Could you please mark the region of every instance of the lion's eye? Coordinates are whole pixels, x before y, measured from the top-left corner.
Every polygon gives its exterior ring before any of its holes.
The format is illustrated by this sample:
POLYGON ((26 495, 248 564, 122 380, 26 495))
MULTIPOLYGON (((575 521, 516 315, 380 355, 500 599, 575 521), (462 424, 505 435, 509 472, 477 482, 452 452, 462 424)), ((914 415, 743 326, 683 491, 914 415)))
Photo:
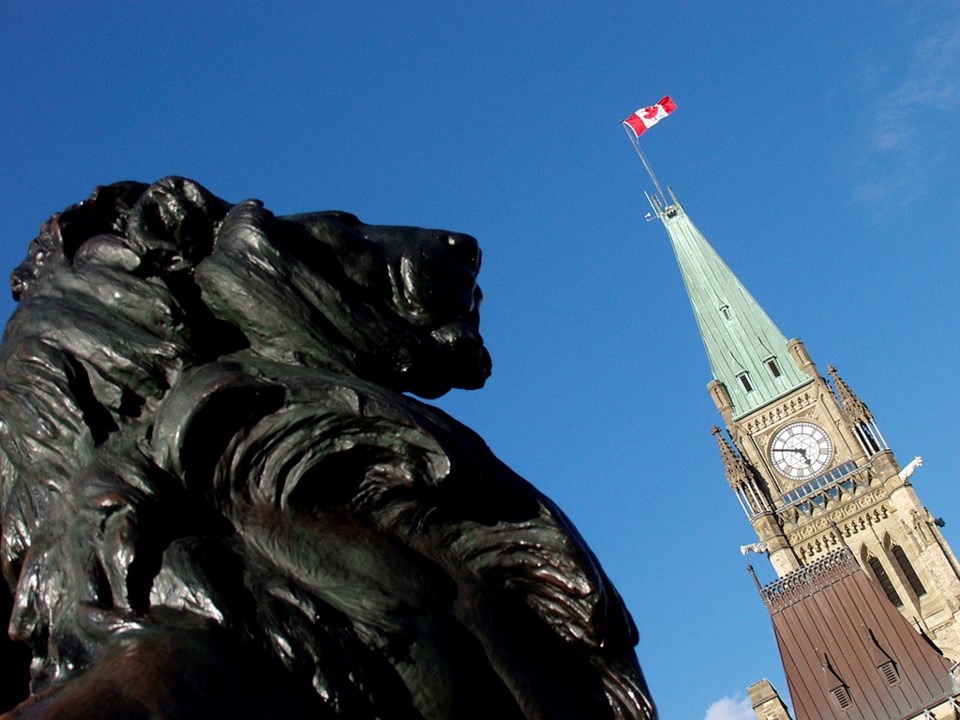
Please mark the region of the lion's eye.
POLYGON ((322 215, 329 217, 348 227, 355 227, 362 224, 358 217, 350 213, 336 210, 334 211, 324 211, 322 215))
POLYGON ((481 253, 476 239, 469 235, 457 233, 446 234, 446 244, 452 249, 456 256, 466 263, 475 273, 479 271, 481 259, 481 253))

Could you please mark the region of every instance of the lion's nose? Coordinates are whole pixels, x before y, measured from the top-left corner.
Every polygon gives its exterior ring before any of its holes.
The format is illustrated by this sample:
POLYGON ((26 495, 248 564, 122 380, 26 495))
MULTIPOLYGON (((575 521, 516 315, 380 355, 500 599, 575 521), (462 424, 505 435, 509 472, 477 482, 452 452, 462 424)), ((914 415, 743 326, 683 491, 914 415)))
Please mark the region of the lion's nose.
POLYGON ((456 257, 467 264, 470 269, 475 273, 479 272, 481 261, 481 252, 477 240, 473 237, 469 235, 460 233, 445 233, 443 238, 447 245, 453 252, 456 257))

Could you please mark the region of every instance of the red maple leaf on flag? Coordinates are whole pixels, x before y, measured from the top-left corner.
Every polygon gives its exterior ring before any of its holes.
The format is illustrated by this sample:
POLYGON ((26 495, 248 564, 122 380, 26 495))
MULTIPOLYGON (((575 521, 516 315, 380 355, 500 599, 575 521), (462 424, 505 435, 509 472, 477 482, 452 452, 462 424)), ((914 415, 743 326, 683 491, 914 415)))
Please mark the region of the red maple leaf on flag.
POLYGON ((676 109, 676 105, 669 96, 664 96, 660 102, 652 106, 639 109, 622 123, 626 127, 633 131, 637 139, 644 132, 676 109))

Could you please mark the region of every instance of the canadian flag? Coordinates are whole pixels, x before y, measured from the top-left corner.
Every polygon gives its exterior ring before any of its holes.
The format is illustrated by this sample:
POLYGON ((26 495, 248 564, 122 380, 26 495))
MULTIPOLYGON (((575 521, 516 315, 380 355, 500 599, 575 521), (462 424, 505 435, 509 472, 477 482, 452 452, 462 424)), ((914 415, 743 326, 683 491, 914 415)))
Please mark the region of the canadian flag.
POLYGON ((637 138, 647 130, 676 109, 676 106, 669 96, 665 96, 655 105, 648 107, 639 109, 622 123, 633 131, 637 138))

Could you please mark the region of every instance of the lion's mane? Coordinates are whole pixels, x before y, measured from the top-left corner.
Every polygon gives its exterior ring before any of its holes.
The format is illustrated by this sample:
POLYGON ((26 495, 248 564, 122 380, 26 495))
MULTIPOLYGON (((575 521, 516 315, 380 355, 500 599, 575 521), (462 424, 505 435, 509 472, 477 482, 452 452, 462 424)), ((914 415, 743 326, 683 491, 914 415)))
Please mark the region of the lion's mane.
POLYGON ((569 717, 647 718, 655 715, 633 652, 637 634, 622 602, 573 526, 554 505, 497 460, 476 435, 441 412, 402 393, 434 397, 453 387, 479 387, 491 368, 477 328, 479 250, 471 237, 444 231, 368 226, 345 212, 275 217, 254 200, 231 206, 191 180, 170 177, 149 186, 130 182, 107 186, 47 221, 11 281, 18 305, 0 348, 0 489, 3 572, 13 600, 9 634, 31 648, 32 710, 40 713, 58 698, 113 704, 116 718, 162 707, 167 717, 194 717, 231 707, 298 716, 366 718, 569 717), (149 689, 119 687, 130 668, 158 679, 149 689))

